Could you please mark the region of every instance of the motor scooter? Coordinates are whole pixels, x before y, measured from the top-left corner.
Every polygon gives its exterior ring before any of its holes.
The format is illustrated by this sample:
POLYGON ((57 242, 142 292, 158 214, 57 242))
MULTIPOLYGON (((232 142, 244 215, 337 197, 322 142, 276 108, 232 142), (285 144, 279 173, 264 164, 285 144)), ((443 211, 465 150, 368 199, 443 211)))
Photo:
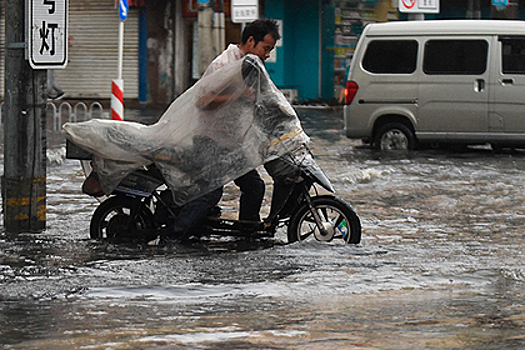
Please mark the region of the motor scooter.
MULTIPOLYGON (((227 219, 220 216, 220 212, 216 210, 210 213, 199 227, 195 228, 191 233, 194 237, 209 236, 238 236, 250 238, 273 237, 278 227, 286 225, 288 242, 312 240, 327 242, 338 240, 357 245, 361 239, 361 224, 358 215, 348 203, 334 195, 334 189, 327 177, 315 162, 310 151, 306 147, 282 158, 295 169, 294 174, 290 174, 291 181, 285 201, 277 208, 273 208, 270 215, 262 221, 248 221, 227 219), (319 195, 319 186, 332 194, 319 195)), ((111 194, 104 199, 94 212, 90 224, 90 239, 116 241, 139 240, 146 241, 157 236, 156 232, 169 226, 180 210, 173 202, 171 190, 158 169, 153 164, 131 173, 121 181, 111 194)), ((91 156, 68 141, 67 146, 67 158, 88 161, 91 156)), ((86 193, 93 196, 102 196, 104 193, 94 193, 86 188, 93 188, 93 183, 96 179, 94 173, 86 179, 83 188, 86 193), (87 187, 86 182, 91 182, 87 187)))

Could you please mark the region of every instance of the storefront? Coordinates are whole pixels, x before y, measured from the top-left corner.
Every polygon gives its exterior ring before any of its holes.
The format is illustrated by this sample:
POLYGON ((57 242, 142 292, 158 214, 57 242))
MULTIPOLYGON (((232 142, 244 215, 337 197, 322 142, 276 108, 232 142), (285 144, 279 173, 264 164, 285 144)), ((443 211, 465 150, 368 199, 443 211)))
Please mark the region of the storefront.
POLYGON ((350 63, 361 29, 368 23, 398 19, 397 10, 391 6, 391 0, 289 0, 285 1, 271 0, 266 0, 265 16, 282 20, 283 30, 283 45, 276 48, 276 59, 274 63, 266 63, 269 73, 280 88, 297 90, 299 100, 333 99, 338 98, 342 85, 346 68, 350 63))
MULTIPOLYGON (((55 74, 55 79, 62 89, 70 96, 75 98, 102 99, 111 97, 111 80, 117 78, 118 42, 118 30, 119 16, 113 0, 71 0, 69 4, 69 28, 68 43, 69 57, 66 69, 56 69, 55 74)), ((125 85, 124 98, 134 99, 139 97, 139 34, 139 10, 132 7, 125 22, 124 43, 123 77, 125 85)), ((0 32, 0 47, 4 47, 3 43, 5 39, 5 1, 1 1, 0 32)), ((4 53, 1 52, 1 67, 0 86, 3 93, 4 79, 4 53)))
MULTIPOLYGON (((343 83, 346 67, 350 64, 356 44, 363 27, 369 23, 408 19, 407 15, 398 12, 396 0, 259 0, 260 16, 279 20, 282 30, 282 39, 265 66, 278 88, 296 92, 298 100, 337 99, 343 83)), ((124 60, 123 65, 124 97, 129 100, 166 105, 183 92, 199 77, 196 61, 200 44, 196 39, 199 28, 198 20, 199 0, 129 0, 130 10, 124 26, 124 60)), ((66 69, 56 71, 55 75, 59 84, 71 99, 109 99, 111 95, 111 81, 117 77, 118 43, 118 31, 119 19, 115 0, 69 0, 69 61, 66 69)), ((492 6, 491 0, 440 0, 440 14, 425 15, 425 19, 490 18, 519 19, 525 18, 525 0, 509 0, 508 6, 492 6)), ((210 0, 208 5, 218 12, 224 12, 224 47, 215 47, 217 55, 230 43, 239 43, 242 26, 231 22, 230 16, 231 0, 210 0)), ((5 0, 0 0, 0 50, 4 50, 4 14, 5 0)), ((4 80, 4 52, 0 51, 0 87, 3 92, 4 80)))
POLYGON ((265 16, 279 20, 282 25, 282 44, 275 49, 273 62, 266 62, 267 70, 278 87, 297 91, 299 100, 313 99, 333 94, 332 80, 333 76, 333 55, 328 50, 333 44, 334 10, 330 1, 318 0, 265 0, 265 16))
MULTIPOLYGON (((118 12, 113 1, 101 0, 74 0, 69 2, 69 33, 68 37, 69 61, 66 70, 55 70, 55 78, 64 91, 70 96, 74 96, 78 98, 107 98, 111 96, 111 80, 117 78, 118 70, 118 49, 119 21, 118 12)), ((131 8, 124 24, 124 51, 123 62, 124 98, 138 98, 139 69, 139 9, 131 8)))
POLYGON ((392 5, 392 0, 335 0, 335 22, 334 45, 331 49, 334 54, 334 61, 333 65, 334 69, 334 96, 339 97, 341 89, 345 83, 344 81, 346 69, 351 63, 357 42, 364 26, 371 23, 383 22, 395 20, 399 19, 398 11, 392 5))

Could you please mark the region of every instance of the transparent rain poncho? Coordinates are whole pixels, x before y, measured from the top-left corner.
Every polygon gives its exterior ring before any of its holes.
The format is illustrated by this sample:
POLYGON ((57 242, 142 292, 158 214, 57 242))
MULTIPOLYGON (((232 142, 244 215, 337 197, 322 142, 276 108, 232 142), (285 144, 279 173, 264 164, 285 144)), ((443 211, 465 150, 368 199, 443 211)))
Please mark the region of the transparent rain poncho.
POLYGON ((274 85, 259 58, 253 55, 247 55, 242 59, 234 62, 204 77, 173 102, 157 122, 149 126, 134 122, 105 120, 96 119, 84 122, 64 124, 62 131, 67 139, 94 155, 93 165, 106 195, 111 193, 121 180, 134 170, 154 163, 161 172, 172 191, 175 203, 180 205, 220 187, 269 161, 298 149, 308 142, 308 137, 304 132, 296 113, 285 97, 274 85))

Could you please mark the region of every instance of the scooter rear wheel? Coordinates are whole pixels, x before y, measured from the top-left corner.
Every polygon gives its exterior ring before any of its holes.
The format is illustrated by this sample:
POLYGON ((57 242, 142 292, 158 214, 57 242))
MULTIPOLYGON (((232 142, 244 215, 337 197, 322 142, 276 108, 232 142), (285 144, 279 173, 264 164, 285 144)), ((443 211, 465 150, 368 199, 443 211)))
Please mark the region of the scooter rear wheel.
POLYGON ((94 213, 90 225, 90 238, 100 240, 112 240, 128 238, 133 238, 135 232, 139 229, 147 229, 152 221, 153 216, 150 210, 140 202, 141 199, 121 196, 114 196, 101 203, 94 213))
POLYGON ((361 239, 361 224, 358 216, 350 205, 337 197, 331 196, 320 196, 312 199, 312 204, 320 217, 324 230, 320 230, 308 205, 306 204, 302 205, 291 219, 288 228, 288 238, 289 242, 312 240, 323 241, 331 241, 335 239, 342 239, 345 243, 358 244, 361 239))

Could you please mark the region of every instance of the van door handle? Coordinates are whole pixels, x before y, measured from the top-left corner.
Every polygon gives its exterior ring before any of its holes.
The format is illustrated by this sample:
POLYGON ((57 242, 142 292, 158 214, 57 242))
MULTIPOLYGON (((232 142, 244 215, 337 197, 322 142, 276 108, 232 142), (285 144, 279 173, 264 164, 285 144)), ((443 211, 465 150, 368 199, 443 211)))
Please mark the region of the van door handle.
POLYGON ((477 79, 475 83, 474 90, 477 92, 483 92, 485 88, 485 80, 483 79, 477 79))
POLYGON ((513 85, 514 83, 514 79, 510 78, 506 78, 508 79, 502 79, 501 81, 501 85, 513 85))

